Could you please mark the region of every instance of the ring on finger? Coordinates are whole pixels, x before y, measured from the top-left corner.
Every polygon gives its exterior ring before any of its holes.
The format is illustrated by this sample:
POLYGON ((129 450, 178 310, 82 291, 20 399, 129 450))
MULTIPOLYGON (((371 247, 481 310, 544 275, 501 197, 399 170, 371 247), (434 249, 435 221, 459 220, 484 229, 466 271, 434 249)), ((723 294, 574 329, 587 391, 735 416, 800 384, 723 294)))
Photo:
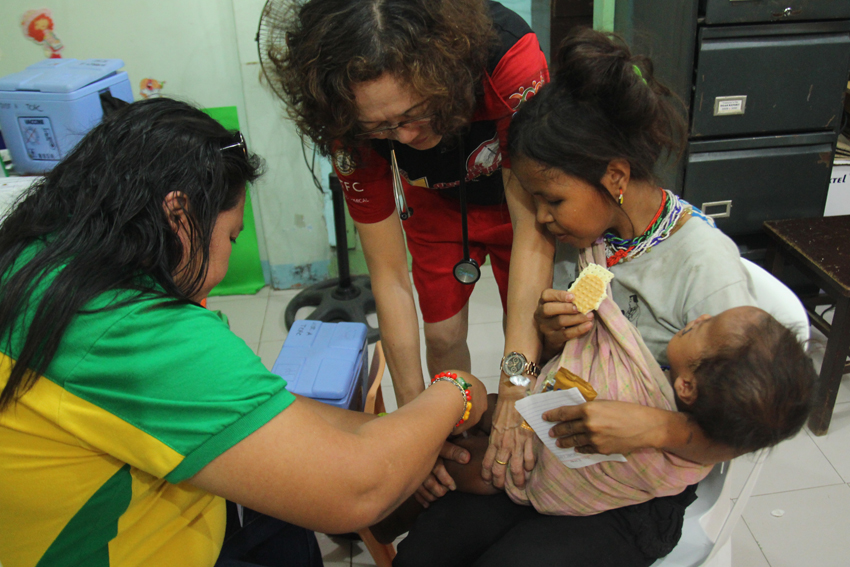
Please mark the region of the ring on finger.
POLYGON ((499 464, 504 466, 508 464, 508 462, 506 461, 502 461, 497 458, 495 459, 495 463, 499 464))

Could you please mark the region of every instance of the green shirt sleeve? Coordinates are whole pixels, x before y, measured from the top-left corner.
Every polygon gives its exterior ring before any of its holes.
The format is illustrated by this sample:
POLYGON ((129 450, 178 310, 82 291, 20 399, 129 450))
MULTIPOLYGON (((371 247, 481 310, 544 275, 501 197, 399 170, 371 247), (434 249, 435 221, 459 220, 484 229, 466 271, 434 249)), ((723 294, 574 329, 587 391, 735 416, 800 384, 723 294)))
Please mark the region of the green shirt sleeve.
MULTIPOLYGON (((117 309, 80 315, 69 328, 63 340, 63 349, 51 365, 48 375, 63 376, 66 390, 130 424, 184 457, 180 464, 164 476, 175 483, 191 477, 212 460, 266 423, 294 401, 294 395, 285 390, 285 381, 265 369, 258 356, 213 313, 194 305, 154 306, 155 302, 148 301, 117 309)), ((138 461, 129 464, 155 475, 141 455, 138 461)), ((87 427, 101 427, 95 414, 87 427)), ((121 444, 123 439, 110 439, 109 443, 121 444)), ((122 447, 121 455, 133 447, 122 447)), ((138 437, 125 442, 139 443, 138 437)))

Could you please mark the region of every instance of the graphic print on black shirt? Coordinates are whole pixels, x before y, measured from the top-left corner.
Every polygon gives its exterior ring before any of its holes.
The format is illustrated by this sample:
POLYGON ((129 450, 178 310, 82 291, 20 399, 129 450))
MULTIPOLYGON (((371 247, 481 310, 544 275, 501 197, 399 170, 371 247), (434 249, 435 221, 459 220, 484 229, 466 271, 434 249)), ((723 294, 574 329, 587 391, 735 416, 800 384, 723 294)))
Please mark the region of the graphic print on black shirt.
MULTIPOLYGON (((499 150, 499 142, 495 122, 489 121, 472 122, 468 132, 463 137, 463 148, 465 153, 467 201, 471 204, 484 205, 496 205, 504 202, 504 190, 501 173, 502 156, 499 150)), ((403 144, 395 144, 396 154, 401 173, 410 185, 438 190, 445 196, 456 199, 459 195, 461 152, 459 140, 443 141, 430 150, 417 150, 403 144)), ((371 143, 375 151, 385 159, 389 160, 389 143, 385 140, 376 140, 371 143)))

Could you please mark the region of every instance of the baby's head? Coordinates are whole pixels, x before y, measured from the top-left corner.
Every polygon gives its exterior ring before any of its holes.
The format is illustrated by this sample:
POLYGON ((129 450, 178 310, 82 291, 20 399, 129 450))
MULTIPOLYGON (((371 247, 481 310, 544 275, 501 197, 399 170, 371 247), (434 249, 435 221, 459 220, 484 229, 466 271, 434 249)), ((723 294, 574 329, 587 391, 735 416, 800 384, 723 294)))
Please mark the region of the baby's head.
POLYGON ((817 377, 812 362, 792 332, 763 310, 753 307, 737 307, 723 312, 716 316, 703 315, 692 321, 672 338, 667 348, 671 377, 680 409, 690 414, 709 438, 744 452, 774 445, 796 434, 806 421, 810 410, 810 400, 817 377))

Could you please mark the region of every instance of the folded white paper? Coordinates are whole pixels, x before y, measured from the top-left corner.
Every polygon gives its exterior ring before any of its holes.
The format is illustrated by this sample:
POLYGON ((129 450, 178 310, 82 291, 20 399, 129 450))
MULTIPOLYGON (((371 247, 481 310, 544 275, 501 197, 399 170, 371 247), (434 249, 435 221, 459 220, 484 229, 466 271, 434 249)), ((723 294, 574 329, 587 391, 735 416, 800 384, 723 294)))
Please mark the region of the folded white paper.
POLYGON ((0 218, 5 217, 18 197, 36 181, 42 177, 30 176, 25 177, 0 177, 0 218))
POLYGON ((574 448, 561 448, 556 445, 556 438, 549 437, 549 431, 556 423, 542 420, 542 414, 549 410, 564 406, 578 405, 587 402, 577 387, 564 390, 560 390, 531 395, 516 402, 516 408, 522 416, 534 430, 537 435, 547 448, 563 463, 570 468, 580 468, 606 461, 626 462, 625 456, 618 454, 606 455, 596 454, 585 454, 577 453, 574 448))

